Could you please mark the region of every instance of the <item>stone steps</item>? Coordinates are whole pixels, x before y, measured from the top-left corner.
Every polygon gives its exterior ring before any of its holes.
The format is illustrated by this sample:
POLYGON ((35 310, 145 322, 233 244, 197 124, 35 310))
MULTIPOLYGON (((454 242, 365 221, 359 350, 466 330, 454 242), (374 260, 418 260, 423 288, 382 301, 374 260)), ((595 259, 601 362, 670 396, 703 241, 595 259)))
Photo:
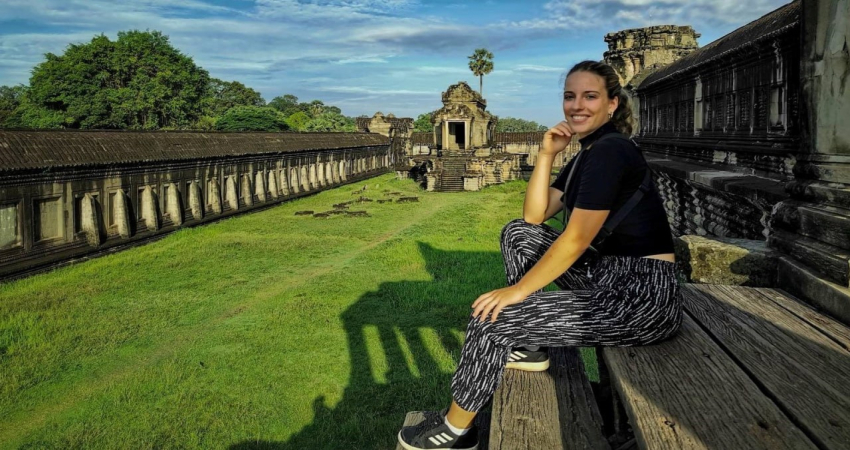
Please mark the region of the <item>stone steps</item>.
POLYGON ((815 240, 781 230, 774 230, 768 240, 769 246, 788 255, 793 255, 798 261, 804 261, 807 266, 822 274, 831 281, 846 287, 850 286, 850 253, 846 250, 815 240))
POLYGON ((812 239, 843 249, 850 249, 850 234, 846 231, 850 229, 850 210, 831 206, 819 205, 793 200, 787 200, 775 206, 772 216, 775 227, 781 228, 812 239))
POLYGON ((440 191, 447 192, 460 192, 464 191, 464 185, 463 176, 466 171, 466 159, 459 157, 447 157, 442 159, 442 170, 440 191))
POLYGON ((850 288, 829 281, 812 269, 789 257, 784 256, 779 258, 777 272, 777 283, 778 287, 800 297, 807 302, 837 319, 845 323, 850 323, 850 288))
POLYGON ((850 209, 850 187, 844 184, 828 183, 804 180, 789 182, 786 187, 794 199, 802 200, 815 203, 850 209))

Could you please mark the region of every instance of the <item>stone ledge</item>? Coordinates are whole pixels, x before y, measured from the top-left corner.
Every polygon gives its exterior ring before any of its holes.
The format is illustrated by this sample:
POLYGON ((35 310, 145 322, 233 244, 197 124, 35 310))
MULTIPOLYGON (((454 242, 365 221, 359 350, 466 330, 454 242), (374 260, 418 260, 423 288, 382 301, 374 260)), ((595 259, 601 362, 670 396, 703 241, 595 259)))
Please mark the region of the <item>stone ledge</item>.
POLYGON ((661 172, 676 178, 685 180, 712 188, 718 191, 725 192, 747 198, 757 202, 775 204, 791 197, 785 190, 785 183, 781 181, 727 170, 713 165, 654 158, 647 154, 648 164, 657 172, 661 172))
POLYGON ((676 258, 689 282, 697 283, 765 287, 775 287, 778 254, 768 248, 766 241, 715 237, 710 238, 692 235, 685 235, 674 239, 676 258))
POLYGON ((821 311, 826 313, 845 324, 850 324, 850 289, 831 282, 827 280, 809 268, 787 256, 782 256, 778 261, 777 279, 778 287, 795 295, 821 311))

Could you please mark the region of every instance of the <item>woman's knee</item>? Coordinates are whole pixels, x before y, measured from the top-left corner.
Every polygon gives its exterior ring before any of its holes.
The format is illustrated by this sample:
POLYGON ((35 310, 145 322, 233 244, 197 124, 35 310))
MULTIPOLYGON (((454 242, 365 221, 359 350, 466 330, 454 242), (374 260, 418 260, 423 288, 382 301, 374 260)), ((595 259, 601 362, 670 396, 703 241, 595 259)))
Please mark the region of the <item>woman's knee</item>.
POLYGON ((512 239, 513 237, 521 235, 525 233, 529 230, 541 226, 528 223, 524 219, 520 218, 519 219, 515 219, 507 223, 503 228, 501 232, 501 242, 504 243, 512 239))

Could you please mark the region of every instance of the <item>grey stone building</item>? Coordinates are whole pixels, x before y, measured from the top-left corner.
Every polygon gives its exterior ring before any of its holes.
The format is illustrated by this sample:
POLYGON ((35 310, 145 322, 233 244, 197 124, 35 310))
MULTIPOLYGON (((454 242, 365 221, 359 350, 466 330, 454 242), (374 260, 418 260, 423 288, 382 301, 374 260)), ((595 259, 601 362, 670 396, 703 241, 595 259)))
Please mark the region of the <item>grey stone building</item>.
POLYGON ((632 81, 640 124, 636 137, 655 171, 673 229, 679 234, 765 241, 776 256, 775 284, 808 300, 846 322, 850 322, 850 158, 850 129, 845 121, 850 115, 850 56, 847 51, 850 40, 850 2, 839 0, 798 0, 786 5, 669 64, 636 74, 632 81))
POLYGON ((204 223, 313 193, 335 186, 387 172, 390 165, 389 140, 382 135, 361 133, 220 133, 89 131, 0 131, 0 276, 25 272, 44 265, 143 240, 172 231, 182 226, 204 223))

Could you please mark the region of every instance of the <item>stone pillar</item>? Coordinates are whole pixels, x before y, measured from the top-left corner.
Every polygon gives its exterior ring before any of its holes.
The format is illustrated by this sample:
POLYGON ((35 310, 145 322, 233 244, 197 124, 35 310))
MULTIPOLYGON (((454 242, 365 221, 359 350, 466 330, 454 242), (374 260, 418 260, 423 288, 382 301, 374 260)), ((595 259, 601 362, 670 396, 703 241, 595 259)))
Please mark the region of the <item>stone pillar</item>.
POLYGON ((300 185, 303 191, 310 191, 310 186, 308 173, 308 169, 302 163, 300 166, 300 185))
POLYGON ((283 195, 286 196, 290 195, 290 191, 289 182, 290 184, 288 173, 288 169, 284 167, 280 172, 280 183, 282 190, 283 195))
POLYGON ((291 184, 291 188, 293 193, 299 193, 300 189, 299 176, 297 167, 290 167, 290 174, 289 181, 291 184))
POLYGON ((97 247, 103 243, 102 234, 99 225, 97 214, 97 209, 94 198, 88 193, 86 193, 82 200, 81 211, 81 218, 80 220, 82 229, 85 234, 87 242, 90 246, 97 247))
POLYGON ((330 166, 332 183, 336 184, 340 183, 341 179, 339 168, 340 166, 337 160, 333 158, 331 158, 330 166))
POLYGON ((768 244, 786 255, 779 259, 777 285, 814 304, 846 323, 850 323, 850 239, 850 171, 850 128, 847 124, 850 108, 850 0, 802 0, 801 38, 801 62, 802 150, 797 156, 793 171, 796 178, 785 186, 792 198, 776 205, 771 215, 772 228, 768 244))
POLYGON ((178 187, 175 183, 169 183, 168 196, 167 198, 168 206, 166 213, 168 213, 174 226, 179 226, 183 224, 183 214, 178 187))
POLYGON ((195 220, 199 220, 203 219, 204 215, 204 205, 202 201, 201 189, 199 185, 196 181, 192 181, 189 187, 189 204, 192 215, 195 220))
POLYGON ((253 196, 253 192, 251 184, 251 178, 249 174, 244 174, 242 178, 242 183, 241 190, 243 194, 243 198, 246 205, 250 207, 254 205, 253 196))
POLYGON ((267 198, 266 194, 265 179, 263 171, 258 171, 255 175, 255 192, 258 198, 259 202, 266 202, 267 198))
POLYGON ((160 221, 158 205, 158 199, 151 186, 146 186, 142 195, 142 210, 145 221, 146 228, 151 231, 156 231, 160 229, 160 221))
POLYGON ((230 209, 235 211, 239 209, 238 200, 238 193, 235 179, 237 175, 235 175, 226 177, 226 192, 227 202, 230 209))
POLYGON ((847 121, 850 114, 850 59, 850 0, 803 0, 801 5, 802 9, 802 64, 801 68, 803 100, 808 126, 804 127, 804 139, 811 153, 842 155, 850 155, 850 128, 847 121))
POLYGON ((216 214, 221 214, 222 210, 221 195, 219 183, 217 178, 214 178, 209 181, 209 203, 212 207, 212 211, 216 214))
POLYGON ((114 218, 117 230, 120 237, 125 239, 131 237, 131 232, 129 216, 129 212, 127 206, 127 197, 123 189, 116 190, 115 204, 110 206, 115 207, 114 218))
POLYGON ((326 184, 330 185, 335 183, 334 177, 333 174, 333 164, 332 162, 328 162, 325 166, 325 178, 326 184))
POLYGON ((274 170, 270 170, 268 174, 268 189, 273 199, 279 199, 279 191, 277 186, 277 182, 274 170))

